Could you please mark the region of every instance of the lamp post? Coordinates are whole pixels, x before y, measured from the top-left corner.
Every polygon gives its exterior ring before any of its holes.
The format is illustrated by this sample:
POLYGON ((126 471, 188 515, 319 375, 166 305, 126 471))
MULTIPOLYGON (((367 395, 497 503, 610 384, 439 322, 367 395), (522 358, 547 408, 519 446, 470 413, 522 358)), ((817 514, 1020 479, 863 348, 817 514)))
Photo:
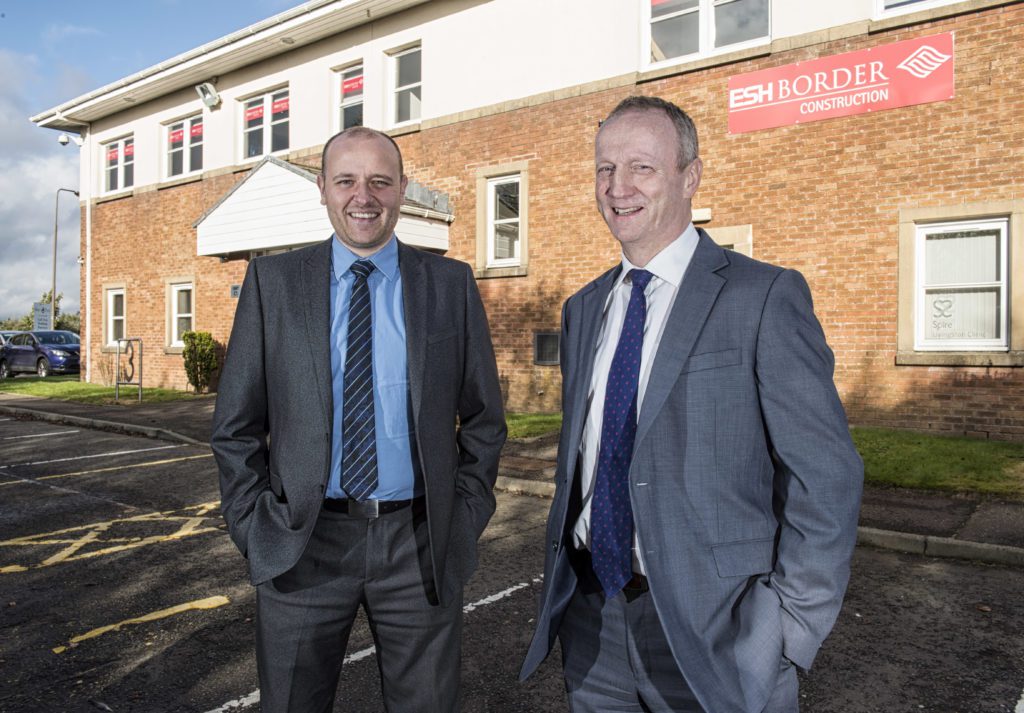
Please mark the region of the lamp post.
POLYGON ((75 190, 64 188, 58 188, 55 197, 55 213, 54 226, 53 249, 52 277, 51 298, 51 308, 50 312, 51 320, 50 329, 56 329, 55 314, 56 290, 57 247, 58 238, 59 204, 59 197, 61 192, 66 192, 73 193, 76 197, 79 196, 79 192, 75 190))

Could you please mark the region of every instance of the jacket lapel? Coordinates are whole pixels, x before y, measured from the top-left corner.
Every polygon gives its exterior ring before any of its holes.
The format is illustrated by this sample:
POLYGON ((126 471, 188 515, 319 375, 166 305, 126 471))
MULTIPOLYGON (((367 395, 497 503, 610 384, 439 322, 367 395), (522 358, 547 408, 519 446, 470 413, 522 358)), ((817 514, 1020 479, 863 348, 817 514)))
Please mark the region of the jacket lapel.
POLYGON ((634 449, 635 453, 663 405, 671 388, 680 375, 716 299, 726 280, 716 272, 729 264, 725 251, 714 243, 703 230, 699 230, 699 241, 691 262, 685 273, 663 331, 663 335, 652 367, 639 417, 634 449))
POLYGON ((316 389, 326 423, 332 424, 333 402, 333 393, 331 380, 330 343, 330 279, 332 243, 334 236, 317 246, 301 265, 301 278, 306 328, 306 342, 310 348, 311 370, 312 378, 316 379, 316 389))
POLYGON ((427 292, 427 274, 417 250, 398 242, 399 268, 402 281, 402 289, 404 320, 406 332, 407 366, 414 427, 418 425, 423 389, 426 359, 426 327, 428 319, 426 314, 427 292))

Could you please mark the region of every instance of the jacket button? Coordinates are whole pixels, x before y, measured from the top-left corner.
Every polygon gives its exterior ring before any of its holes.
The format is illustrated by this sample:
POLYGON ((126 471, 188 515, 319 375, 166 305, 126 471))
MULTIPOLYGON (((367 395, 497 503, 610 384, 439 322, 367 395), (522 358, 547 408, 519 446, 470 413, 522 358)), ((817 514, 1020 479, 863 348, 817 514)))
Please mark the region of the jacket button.
POLYGON ((558 546, 558 542, 557 540, 553 540, 551 541, 552 551, 553 551, 557 552, 558 546))

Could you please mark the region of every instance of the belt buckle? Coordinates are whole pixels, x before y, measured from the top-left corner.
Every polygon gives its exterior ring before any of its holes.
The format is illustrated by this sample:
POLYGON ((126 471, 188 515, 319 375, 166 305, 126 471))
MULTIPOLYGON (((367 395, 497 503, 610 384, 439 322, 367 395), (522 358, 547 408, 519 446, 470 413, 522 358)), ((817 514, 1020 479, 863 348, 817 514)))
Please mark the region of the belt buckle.
POLYGON ((360 501, 349 499, 348 504, 348 513, 349 515, 365 519, 375 519, 379 517, 379 500, 375 499, 369 499, 364 501, 360 501))

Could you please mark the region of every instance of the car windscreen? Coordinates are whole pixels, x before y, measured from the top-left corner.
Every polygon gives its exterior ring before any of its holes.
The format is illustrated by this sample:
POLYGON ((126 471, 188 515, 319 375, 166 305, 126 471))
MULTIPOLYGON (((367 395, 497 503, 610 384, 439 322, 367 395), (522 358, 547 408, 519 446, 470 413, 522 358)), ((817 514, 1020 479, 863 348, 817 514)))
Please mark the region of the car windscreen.
POLYGON ((79 336, 71 332, 55 331, 51 332, 36 332, 35 334, 39 341, 44 344, 61 345, 76 345, 80 344, 79 336))

